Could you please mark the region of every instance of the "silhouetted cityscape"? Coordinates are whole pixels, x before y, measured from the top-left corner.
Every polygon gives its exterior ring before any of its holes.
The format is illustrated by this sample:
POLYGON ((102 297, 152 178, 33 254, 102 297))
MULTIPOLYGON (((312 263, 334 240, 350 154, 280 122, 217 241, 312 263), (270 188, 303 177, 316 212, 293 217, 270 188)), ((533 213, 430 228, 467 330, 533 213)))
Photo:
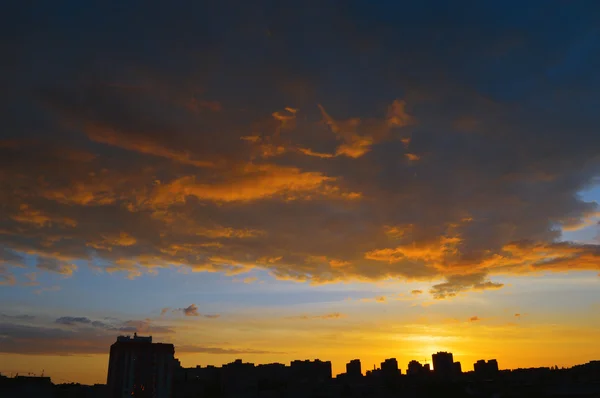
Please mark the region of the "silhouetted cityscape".
POLYGON ((234 397, 279 398, 312 397, 316 398, 359 397, 475 397, 483 398, 510 397, 600 397, 600 360, 567 368, 549 367, 506 370, 500 370, 497 359, 481 359, 473 364, 474 371, 463 372, 461 365, 450 352, 437 352, 432 355, 432 366, 411 359, 404 374, 395 358, 387 358, 377 367, 363 372, 360 359, 353 359, 346 364, 346 372, 333 377, 331 362, 318 360, 294 360, 288 365, 279 363, 263 364, 246 363, 239 359, 220 367, 210 366, 183 367, 176 358, 173 344, 153 343, 151 336, 146 337, 136 335, 120 337, 111 345, 106 385, 53 384, 50 377, 15 375, 11 377, 0 375, 0 397, 75 398, 114 398, 137 397, 167 398, 234 397))

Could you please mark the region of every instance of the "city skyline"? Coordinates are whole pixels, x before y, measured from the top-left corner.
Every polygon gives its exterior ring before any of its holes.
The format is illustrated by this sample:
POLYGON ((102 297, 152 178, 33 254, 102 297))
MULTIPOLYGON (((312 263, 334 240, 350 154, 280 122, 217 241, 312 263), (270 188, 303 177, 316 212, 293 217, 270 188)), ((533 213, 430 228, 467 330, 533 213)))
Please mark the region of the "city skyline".
POLYGON ((162 398, 223 397, 258 397, 275 395, 282 397, 361 397, 410 396, 416 398, 436 397, 442 394, 455 398, 509 396, 521 397, 526 396, 552 397, 557 395, 570 397, 595 396, 600 392, 600 361, 596 360, 566 368, 551 367, 508 369, 500 369, 497 359, 479 360, 474 364, 474 371, 463 372, 461 362, 456 360, 451 352, 438 352, 431 355, 433 367, 411 359, 404 374, 395 358, 387 358, 381 364, 363 372, 360 359, 352 359, 346 365, 346 372, 333 376, 331 361, 313 360, 292 360, 288 365, 280 363, 255 364, 238 359, 221 366, 184 367, 176 357, 173 344, 153 341, 152 336, 134 335, 121 335, 111 344, 106 384, 85 385, 70 382, 56 383, 47 375, 0 375, 0 392, 9 398, 27 396, 43 398, 56 398, 76 396, 83 398, 124 398, 132 396, 162 398))
MULTIPOLYGON (((294 358, 288 360, 289 365, 285 365, 285 361, 257 362, 243 360, 243 353, 235 353, 230 355, 230 362, 195 364, 188 362, 183 364, 177 354, 177 347, 175 347, 174 358, 180 368, 196 369, 203 368, 208 369, 212 367, 220 368, 231 364, 248 364, 254 366, 281 365, 291 366, 296 362, 325 363, 329 364, 332 370, 331 377, 335 378, 349 374, 354 376, 364 376, 373 371, 381 371, 391 360, 401 375, 419 375, 424 371, 435 375, 447 377, 457 374, 479 372, 483 374, 487 373, 487 369, 491 364, 496 373, 500 370, 512 370, 546 368, 556 368, 565 369, 599 361, 591 357, 586 361, 565 366, 556 364, 552 365, 535 366, 526 364, 515 367, 501 367, 496 357, 483 358, 479 357, 473 363, 457 360, 450 351, 436 351, 423 358, 413 358, 406 361, 405 367, 401 366, 402 362, 391 354, 377 362, 373 362, 372 366, 351 354, 346 355, 350 359, 345 363, 334 364, 334 362, 325 358, 312 357, 294 358), (436 372, 436 356, 444 358, 439 360, 441 365, 436 372), (417 370, 410 371, 411 365, 419 365, 417 370), (450 358, 448 365, 444 364, 446 356, 450 358), (458 364, 458 368, 451 367, 458 364)), ((133 336, 129 335, 114 336, 117 343, 131 341, 141 341, 160 346, 171 346, 170 342, 153 340, 152 336, 138 336, 136 331, 133 336)), ((106 373, 101 375, 99 379, 81 380, 72 380, 56 377, 61 383, 105 384, 111 365, 107 354, 106 373)), ((30 369, 26 371, 15 369, 0 371, 3 376, 44 376, 52 378, 52 374, 47 373, 43 370, 37 373, 30 369)), ((82 357, 74 357, 78 362, 82 357)))
POLYGON ((508 0, 503 2, 432 0, 420 2, 345 0, 240 0, 153 2, 138 0, 66 0, 58 2, 12 2, 0 6, 0 35, 6 61, 0 77, 0 104, 4 110, 0 132, 0 372, 43 372, 57 380, 105 382, 109 347, 116 335, 136 333, 174 344, 183 366, 229 363, 239 357, 254 363, 289 362, 300 357, 332 360, 333 374, 343 373, 349 360, 361 358, 363 371, 392 357, 402 365, 440 351, 452 352, 466 372, 480 359, 496 358, 503 368, 571 366, 600 358, 600 248, 600 38, 598 1, 508 0))

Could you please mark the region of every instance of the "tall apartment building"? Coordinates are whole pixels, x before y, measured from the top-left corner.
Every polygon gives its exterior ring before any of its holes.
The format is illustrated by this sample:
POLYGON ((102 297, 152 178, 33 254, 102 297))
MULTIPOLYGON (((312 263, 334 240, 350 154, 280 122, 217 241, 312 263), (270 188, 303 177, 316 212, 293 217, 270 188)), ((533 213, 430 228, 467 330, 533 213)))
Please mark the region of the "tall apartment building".
POLYGON ((173 344, 152 343, 152 337, 142 337, 135 334, 132 336, 119 336, 116 342, 111 344, 107 382, 109 394, 108 398, 128 398, 133 397, 170 398, 175 360, 174 355, 174 348, 173 344))

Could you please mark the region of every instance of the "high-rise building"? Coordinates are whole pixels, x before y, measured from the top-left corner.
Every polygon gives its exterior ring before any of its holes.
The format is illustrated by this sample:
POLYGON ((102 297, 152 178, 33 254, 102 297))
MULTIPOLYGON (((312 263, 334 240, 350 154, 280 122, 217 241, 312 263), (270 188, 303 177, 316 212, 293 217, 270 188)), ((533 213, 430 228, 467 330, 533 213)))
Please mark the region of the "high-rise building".
POLYGON ((462 374, 462 370, 461 363, 459 362, 454 362, 453 365, 453 374, 456 376, 458 376, 462 374))
POLYGON ((381 363, 381 371, 385 378, 386 377, 395 377, 400 375, 401 371, 399 370, 398 363, 396 359, 397 358, 390 358, 385 360, 385 361, 381 363))
POLYGON ((439 352, 432 355, 433 369, 436 376, 444 377, 446 378, 452 376, 454 372, 454 365, 453 357, 452 353, 446 352, 439 352))
POLYGON ((110 398, 140 397, 169 398, 171 394, 174 363, 174 348, 173 344, 152 343, 152 337, 142 337, 136 335, 132 336, 119 336, 116 342, 111 345, 107 381, 110 398))
POLYGON ((474 364, 474 370, 475 374, 478 374, 483 375, 486 371, 486 361, 484 360, 479 360, 475 363, 474 364))
POLYGON ((474 365, 474 372, 477 377, 482 378, 493 378, 497 375, 499 371, 498 364, 497 360, 493 359, 487 361, 483 360, 478 360, 474 365))
POLYGON ((348 377, 357 378, 361 377, 362 375, 361 363, 359 359, 354 359, 352 360, 346 364, 346 373, 348 377))

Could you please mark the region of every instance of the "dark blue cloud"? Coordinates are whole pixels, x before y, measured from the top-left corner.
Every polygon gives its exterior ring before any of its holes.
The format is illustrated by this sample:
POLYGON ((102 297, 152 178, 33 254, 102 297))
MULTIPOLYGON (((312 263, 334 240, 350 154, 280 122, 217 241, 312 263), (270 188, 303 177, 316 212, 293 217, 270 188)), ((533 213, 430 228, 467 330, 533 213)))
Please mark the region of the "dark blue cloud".
POLYGON ((157 2, 153 1, 40 3, 36 8, 22 2, 4 6, 2 30, 7 62, 0 102, 7 114, 1 134, 0 177, 5 186, 1 242, 11 249, 59 258, 40 261, 38 267, 67 274, 75 269, 62 266, 64 259, 99 259, 131 273, 152 264, 187 264, 203 269, 238 269, 258 263, 281 278, 329 280, 338 277, 450 277, 442 293, 493 286, 485 277, 494 270, 483 260, 503 255, 509 242, 531 240, 559 251, 560 226, 573 226, 598 210, 596 203, 583 201, 576 193, 591 185, 600 171, 599 97, 598 2, 510 1, 341 2, 312 0, 303 2, 260 1, 157 2), (365 254, 397 245, 383 233, 384 226, 415 225, 410 244, 429 248, 460 221, 460 261, 475 267, 466 279, 455 276, 470 268, 418 260, 367 262, 365 254), (224 206, 213 199, 269 188, 284 180, 277 168, 301 178, 269 194, 258 194, 246 203, 224 206), (412 122, 402 126, 390 126, 390 105, 398 98, 412 122), (296 192, 314 177, 329 178, 317 195, 296 192), (290 122, 286 127, 271 115, 286 109, 290 122), (193 235, 199 228, 214 229, 210 237, 193 235), (250 239, 239 238, 243 230, 261 231, 250 239), (352 193, 361 200, 343 201, 352 193))

